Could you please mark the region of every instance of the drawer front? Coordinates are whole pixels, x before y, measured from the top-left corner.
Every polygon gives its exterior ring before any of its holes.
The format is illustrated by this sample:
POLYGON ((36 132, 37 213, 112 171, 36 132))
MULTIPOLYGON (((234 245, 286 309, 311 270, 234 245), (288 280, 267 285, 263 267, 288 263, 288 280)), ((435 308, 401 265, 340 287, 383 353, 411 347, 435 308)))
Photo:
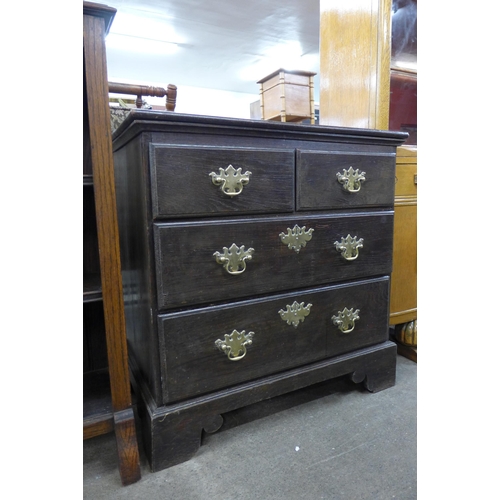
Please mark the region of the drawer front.
POLYGON ((211 220, 204 223, 159 223, 154 225, 156 252, 158 306, 160 310, 177 307, 229 300, 302 287, 314 286, 356 278, 385 275, 391 272, 392 258, 393 211, 381 212, 298 217, 262 218, 217 221, 211 220), (352 248, 357 244, 363 244, 359 249, 347 253, 341 248, 346 246, 350 235, 352 248), (297 242, 293 234, 306 233, 298 238, 306 245, 294 247, 297 242), (303 240, 308 232, 311 237, 308 241, 303 240), (225 254, 230 262, 224 263, 225 254))
POLYGON ((280 295, 272 298, 245 301, 221 307, 212 307, 159 316, 159 335, 162 348, 161 361, 163 379, 166 383, 164 389, 164 404, 216 390, 303 365, 329 356, 333 356, 386 340, 388 329, 387 317, 388 277, 374 280, 367 280, 349 284, 326 287, 280 295), (354 321, 354 329, 346 333, 340 331, 332 318, 345 308, 354 310, 360 318, 354 321), (241 345, 250 333, 251 345, 241 345), (238 333, 243 341, 237 342, 238 333))
POLYGON ((221 215, 247 213, 290 212, 294 209, 294 150, 278 150, 177 146, 151 144, 150 151, 153 213, 154 218, 165 218, 187 216, 221 215))
POLYGON ((417 197, 417 163, 396 163, 396 173, 395 196, 400 197, 412 196, 417 197))
POLYGON ((391 206, 394 202, 395 155, 381 155, 337 153, 297 150, 297 210, 317 210, 362 207, 391 206))

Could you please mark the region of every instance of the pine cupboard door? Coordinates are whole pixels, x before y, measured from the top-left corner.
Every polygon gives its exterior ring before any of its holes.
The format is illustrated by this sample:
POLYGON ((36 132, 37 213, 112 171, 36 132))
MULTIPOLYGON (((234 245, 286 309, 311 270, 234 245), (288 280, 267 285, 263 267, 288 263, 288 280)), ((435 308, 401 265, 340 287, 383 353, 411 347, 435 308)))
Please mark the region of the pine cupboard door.
POLYGON ((417 153, 416 148, 399 147, 396 162, 394 233, 393 268, 391 279, 390 314, 390 325, 396 325, 412 321, 417 318, 417 153))

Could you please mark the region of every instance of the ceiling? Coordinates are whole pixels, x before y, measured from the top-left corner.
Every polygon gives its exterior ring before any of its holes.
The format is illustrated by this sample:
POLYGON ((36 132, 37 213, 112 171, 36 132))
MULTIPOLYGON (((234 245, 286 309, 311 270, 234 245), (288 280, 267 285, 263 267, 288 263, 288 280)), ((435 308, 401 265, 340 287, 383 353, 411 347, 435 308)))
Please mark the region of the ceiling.
MULTIPOLYGON (((118 9, 106 41, 109 81, 164 86, 170 83, 180 86, 200 87, 253 94, 258 98, 259 88, 256 82, 279 68, 303 70, 319 73, 319 0, 110 0, 101 2, 118 9)), ((315 83, 315 90, 317 103, 319 100, 319 83, 315 83)))

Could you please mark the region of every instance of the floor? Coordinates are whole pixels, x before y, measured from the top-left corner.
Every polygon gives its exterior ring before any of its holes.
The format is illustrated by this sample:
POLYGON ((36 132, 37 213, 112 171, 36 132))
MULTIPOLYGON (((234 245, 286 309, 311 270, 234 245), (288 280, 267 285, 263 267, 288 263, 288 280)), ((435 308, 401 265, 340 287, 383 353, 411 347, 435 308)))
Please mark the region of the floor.
POLYGON ((225 415, 224 425, 217 433, 204 436, 199 452, 191 461, 151 474, 141 446, 142 480, 126 487, 121 486, 117 465, 116 445, 113 433, 83 442, 83 498, 94 500, 104 499, 151 500, 161 499, 196 500, 298 500, 342 499, 351 500, 412 500, 417 498, 417 364, 398 354, 396 386, 373 395, 344 377, 254 405, 225 415))

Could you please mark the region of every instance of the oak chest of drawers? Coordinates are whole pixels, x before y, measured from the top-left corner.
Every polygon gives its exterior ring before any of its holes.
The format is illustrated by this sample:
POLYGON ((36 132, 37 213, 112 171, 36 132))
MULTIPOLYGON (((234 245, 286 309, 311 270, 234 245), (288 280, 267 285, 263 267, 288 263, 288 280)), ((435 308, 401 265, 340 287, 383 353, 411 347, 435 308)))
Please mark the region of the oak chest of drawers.
POLYGON ((379 391, 395 384, 396 345, 388 341, 389 278, 392 264, 395 149, 407 139, 405 133, 195 116, 141 110, 132 112, 114 135, 114 155, 128 343, 146 449, 153 472, 189 459, 199 449, 202 431, 214 432, 222 425, 224 412, 318 382, 348 374, 371 391, 379 391))

